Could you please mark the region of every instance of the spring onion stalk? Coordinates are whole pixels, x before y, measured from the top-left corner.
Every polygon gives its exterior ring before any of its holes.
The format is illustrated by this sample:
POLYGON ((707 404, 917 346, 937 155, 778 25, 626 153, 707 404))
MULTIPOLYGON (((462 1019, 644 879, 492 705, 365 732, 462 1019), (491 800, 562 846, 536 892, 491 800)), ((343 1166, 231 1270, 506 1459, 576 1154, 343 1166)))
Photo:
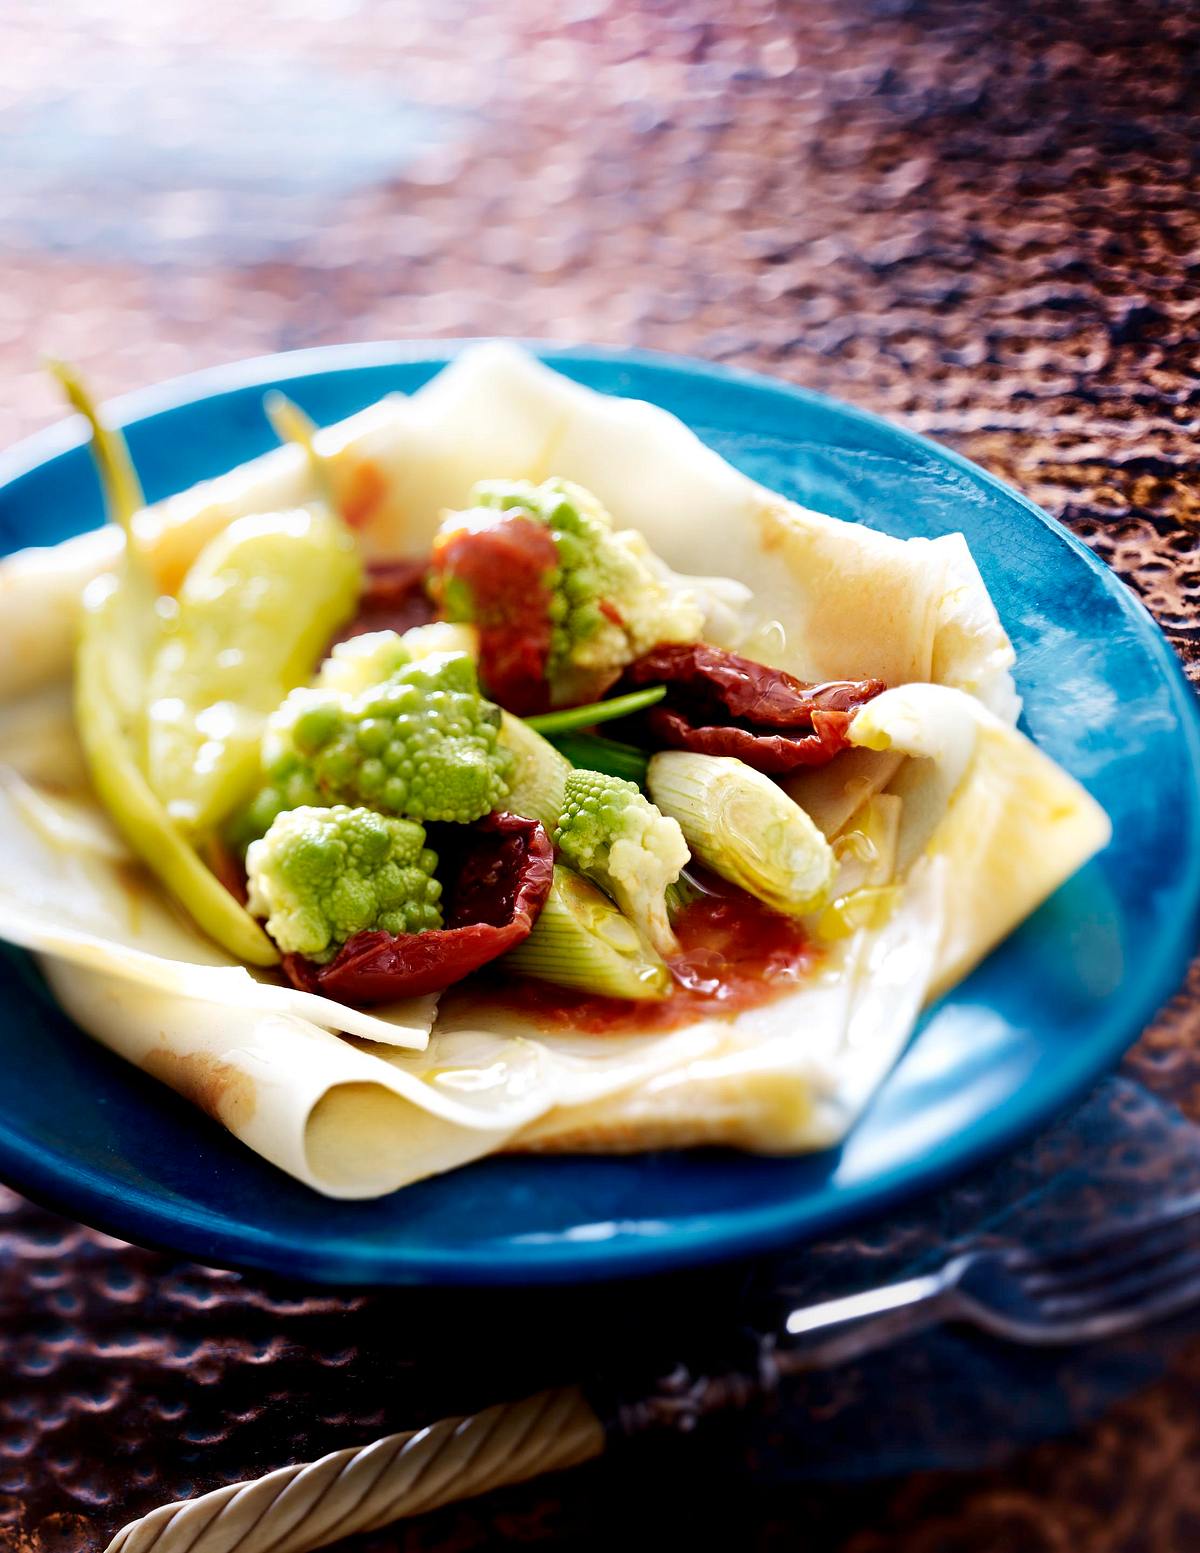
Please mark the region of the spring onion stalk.
POLYGON ((646 752, 638 747, 597 735, 582 732, 562 734, 553 740, 555 746, 572 765, 605 773, 644 787, 648 760, 646 752))
POLYGON ((513 756, 508 792, 502 807, 513 813, 540 821, 552 838, 559 821, 566 778, 571 769, 571 762, 548 741, 530 727, 527 722, 504 711, 498 740, 513 756))
POLYGON ((598 888, 567 867, 556 864, 550 893, 531 934, 502 960, 505 967, 517 973, 598 995, 640 1001, 662 1000, 672 985, 668 967, 609 899, 598 888))
POLYGON ((825 904, 836 872, 834 853, 814 822, 768 778, 737 759, 671 751, 655 755, 648 764, 648 791, 659 809, 677 821, 696 860, 779 912, 802 916, 825 904))
POLYGON ((264 931, 206 867, 178 831, 144 777, 137 754, 141 742, 147 655, 156 630, 155 589, 133 543, 132 516, 142 506, 140 486, 123 437, 101 424, 90 396, 71 369, 55 364, 52 369, 71 402, 91 423, 93 454, 110 519, 120 524, 126 535, 125 555, 116 573, 97 581, 85 595, 75 674, 75 722, 93 786, 127 843, 203 930, 239 960, 262 966, 276 964, 279 956, 264 931))
POLYGON ((657 703, 666 695, 666 686, 655 686, 610 699, 533 716, 525 719, 529 727, 546 736, 553 736, 631 715, 657 703))

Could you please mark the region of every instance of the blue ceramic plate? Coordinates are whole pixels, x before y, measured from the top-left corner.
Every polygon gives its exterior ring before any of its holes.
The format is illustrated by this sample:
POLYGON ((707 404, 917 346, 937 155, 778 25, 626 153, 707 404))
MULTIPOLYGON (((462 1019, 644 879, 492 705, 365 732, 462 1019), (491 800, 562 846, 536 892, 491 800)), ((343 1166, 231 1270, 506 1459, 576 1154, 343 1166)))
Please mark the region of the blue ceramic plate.
MULTIPOLYGON (((907 537, 963 530, 1018 650, 1018 680, 1032 737, 1092 790, 1114 820, 1114 843, 924 1020, 904 1057, 842 1149, 802 1159, 772 1161, 713 1151, 618 1158, 495 1158, 371 1203, 328 1202, 278 1173, 172 1094, 91 1042, 60 1014, 26 957, 6 950, 0 963, 4 1082, 0 1090, 0 1176, 30 1194, 109 1231, 211 1262, 254 1266, 328 1282, 529 1282, 629 1275, 774 1246, 879 1210, 1009 1145, 1079 1094, 1117 1059, 1180 982, 1195 942, 1200 894, 1197 707, 1175 659, 1144 609, 1102 564, 1029 502, 965 460, 857 410, 772 381, 683 360, 596 350, 546 351, 558 369, 598 390, 648 399, 674 412, 747 474, 803 503, 907 537)), ((274 444, 260 406, 264 387, 282 386, 321 423, 339 419, 392 390, 414 390, 445 363, 445 346, 367 345, 281 356, 208 372, 126 398, 115 407, 152 500, 215 474, 274 444)), ((75 426, 60 426, 0 459, 0 550, 55 542, 101 512, 95 481, 75 426)))

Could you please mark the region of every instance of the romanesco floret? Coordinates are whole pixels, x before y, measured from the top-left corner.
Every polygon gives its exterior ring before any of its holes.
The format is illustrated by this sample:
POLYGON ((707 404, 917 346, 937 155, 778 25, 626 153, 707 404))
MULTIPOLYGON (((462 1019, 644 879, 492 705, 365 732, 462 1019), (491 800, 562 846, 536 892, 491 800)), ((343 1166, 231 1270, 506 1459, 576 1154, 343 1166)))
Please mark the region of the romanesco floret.
MULTIPOLYGON (((614 531, 609 514, 590 492, 565 480, 549 479, 538 486, 528 481, 495 480, 478 482, 468 498, 472 508, 522 512, 548 527, 557 552, 558 572, 552 583, 552 638, 547 677, 554 686, 579 674, 614 673, 658 643, 697 640, 703 625, 703 612, 693 596, 667 586, 665 567, 660 575, 642 537, 632 531, 614 531)), ((448 608, 454 609, 454 592, 448 592, 448 608)), ((444 521, 451 525, 457 520, 453 513, 444 521)))
POLYGON ((280 950, 327 962, 341 945, 358 932, 377 928, 397 935, 441 927, 440 884, 433 876, 438 857, 426 846, 423 826, 362 808, 338 807, 302 807, 277 815, 266 834, 251 845, 247 851, 248 911, 266 921, 266 928, 280 950))
POLYGON ((298 806, 353 804, 413 819, 469 823, 499 806, 506 794, 511 755, 497 742, 501 711, 479 693, 474 660, 463 652, 432 653, 413 663, 394 632, 355 639, 366 645, 342 644, 321 669, 315 686, 294 690, 267 722, 263 743, 264 786, 240 818, 232 838, 244 842, 264 833, 276 815, 298 806), (368 668, 385 670, 388 677, 362 685, 368 668))
POLYGON ((679 946, 669 924, 666 893, 689 859, 689 850, 676 820, 664 816, 634 783, 593 771, 574 769, 566 777, 562 811, 554 839, 562 860, 600 885, 661 954, 677 953, 679 946))

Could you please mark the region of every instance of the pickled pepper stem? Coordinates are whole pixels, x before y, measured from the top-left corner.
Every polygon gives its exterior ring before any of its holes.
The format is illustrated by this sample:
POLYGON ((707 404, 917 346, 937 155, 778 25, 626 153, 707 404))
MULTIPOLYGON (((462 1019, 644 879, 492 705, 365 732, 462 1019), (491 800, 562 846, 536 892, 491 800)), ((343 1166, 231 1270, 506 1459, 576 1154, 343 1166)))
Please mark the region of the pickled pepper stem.
POLYGON ((272 390, 264 396, 264 409, 273 429, 282 442, 291 443, 301 448, 306 456, 320 496, 335 513, 337 508, 328 461, 316 448, 315 440, 318 428, 312 418, 298 405, 279 390, 272 390))
POLYGON ((94 400, 74 368, 67 363, 54 358, 46 358, 45 366, 60 385, 70 405, 88 421, 91 431, 91 447, 110 520, 120 525, 126 536, 128 552, 131 557, 137 554, 132 531, 132 518, 146 503, 124 436, 101 421, 94 400))
POLYGON ((631 715, 657 703, 666 695, 666 686, 659 685, 603 701, 533 716, 525 719, 526 724, 535 731, 550 737, 573 730, 587 727, 631 715))

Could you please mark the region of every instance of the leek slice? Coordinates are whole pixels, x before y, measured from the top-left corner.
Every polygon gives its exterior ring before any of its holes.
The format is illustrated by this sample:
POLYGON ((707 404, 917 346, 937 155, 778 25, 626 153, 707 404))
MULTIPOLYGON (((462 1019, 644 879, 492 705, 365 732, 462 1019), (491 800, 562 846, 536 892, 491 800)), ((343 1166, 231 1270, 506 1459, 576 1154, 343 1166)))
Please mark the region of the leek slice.
POLYGON ((673 983, 667 966, 611 901, 593 884, 563 865, 555 865, 550 893, 530 935, 500 962, 510 971, 598 995, 638 1001, 660 1000, 667 995, 673 983))
POLYGON ((499 739, 500 744, 512 753, 513 763, 509 778, 509 792, 503 803, 508 812, 540 821, 552 839, 561 815, 565 782, 572 765, 553 745, 530 727, 528 722, 503 711, 499 739))
POLYGON ((651 797, 660 810, 677 821, 696 860, 779 912, 803 916, 826 903, 834 879, 836 863, 832 849, 814 822, 772 780, 735 758, 671 751, 655 755, 650 761, 647 779, 651 797))

